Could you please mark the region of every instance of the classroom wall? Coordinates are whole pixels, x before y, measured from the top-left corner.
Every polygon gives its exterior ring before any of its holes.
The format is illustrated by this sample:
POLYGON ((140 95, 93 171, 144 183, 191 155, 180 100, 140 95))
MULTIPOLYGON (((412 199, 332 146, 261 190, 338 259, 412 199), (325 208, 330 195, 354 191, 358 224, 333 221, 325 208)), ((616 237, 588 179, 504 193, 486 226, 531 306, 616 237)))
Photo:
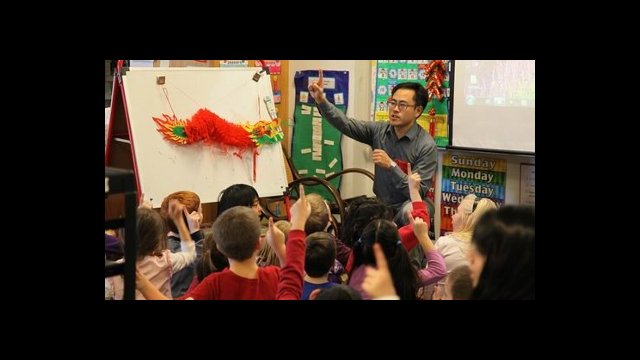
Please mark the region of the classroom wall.
MULTIPOLYGON (((293 80, 296 71, 321 69, 332 70, 349 70, 349 106, 347 110, 347 116, 362 120, 371 121, 371 101, 372 97, 371 76, 371 61, 367 60, 289 60, 289 82, 291 86, 289 93, 289 114, 294 114, 295 92, 293 80)), ((471 153, 477 155, 507 160, 507 179, 505 199, 505 204, 518 204, 520 193, 520 163, 526 163, 535 164, 535 156, 520 156, 467 151, 455 151, 459 153, 471 153)), ((355 167, 374 171, 374 166, 371 160, 371 148, 343 135, 342 140, 342 160, 345 168, 355 167)), ((347 198, 361 195, 374 196, 371 181, 358 174, 344 175, 340 190, 342 197, 347 198)), ((443 155, 450 150, 439 149, 438 154, 438 171, 436 183, 436 208, 440 208, 442 177, 442 163, 443 155)), ((440 212, 436 211, 435 225, 436 229, 436 234, 440 234, 440 212)), ((288 120, 293 124, 292 118, 288 120)))
MULTIPOLYGON (((347 110, 347 116, 362 120, 371 121, 370 105, 373 97, 371 82, 371 61, 365 60, 290 60, 289 83, 292 84, 289 93, 289 115, 294 113, 295 92, 293 88, 293 78, 296 71, 320 69, 349 71, 349 87, 350 103, 347 110)), ((507 160, 507 170, 505 204, 518 204, 520 188, 520 163, 526 163, 535 164, 535 156, 520 156, 468 151, 454 151, 458 153, 473 153, 474 155, 507 160)), ((342 142, 343 160, 344 168, 356 167, 374 171, 374 166, 370 156, 371 148, 343 135, 342 142)), ((371 181, 358 174, 344 175, 340 190, 343 197, 348 198, 361 195, 374 196, 371 181)), ((436 185, 436 208, 440 209, 443 155, 450 150, 438 149, 438 167, 436 185)), ((436 239, 440 231, 440 212, 436 210, 435 223, 436 239)))
MULTIPOLYGON (((293 79, 296 71, 320 69, 349 71, 349 101, 347 115, 356 119, 371 121, 370 109, 372 96, 371 61, 367 60, 289 60, 289 71, 282 73, 288 75, 289 90, 288 95, 288 114, 294 113, 294 102, 295 92, 293 79)), ((493 154, 467 151, 455 151, 462 153, 472 153, 482 156, 507 159, 506 204, 519 204, 520 178, 520 163, 527 163, 535 164, 535 157, 493 154)), ((342 141, 343 164, 345 169, 351 167, 362 168, 374 172, 374 166, 370 158, 370 147, 343 136, 342 141)), ((343 198, 349 198, 361 195, 374 196, 372 189, 372 182, 367 178, 359 174, 348 174, 343 177, 340 190, 343 198)), ((438 168, 436 186, 436 205, 439 210, 441 197, 441 180, 443 156, 449 150, 439 149, 438 154, 438 168)), ((435 226, 436 234, 440 234, 440 212, 436 210, 435 226)), ((287 118, 292 127, 292 115, 287 118)))
MULTIPOLYGON (((313 70, 321 69, 326 70, 345 70, 349 72, 349 102, 347 110, 347 116, 362 120, 371 120, 369 115, 372 96, 371 83, 371 62, 367 60, 289 60, 289 81, 290 85, 289 98, 289 114, 294 114, 295 98, 294 78, 296 71, 313 70)), ((343 168, 361 168, 373 172, 374 166, 370 156, 371 148, 348 137, 343 135, 342 144, 343 168)), ((373 196, 373 182, 365 176, 360 174, 348 174, 343 176, 340 189, 341 196, 346 199, 362 195, 373 196)), ((288 122, 293 126, 291 117, 288 122)))

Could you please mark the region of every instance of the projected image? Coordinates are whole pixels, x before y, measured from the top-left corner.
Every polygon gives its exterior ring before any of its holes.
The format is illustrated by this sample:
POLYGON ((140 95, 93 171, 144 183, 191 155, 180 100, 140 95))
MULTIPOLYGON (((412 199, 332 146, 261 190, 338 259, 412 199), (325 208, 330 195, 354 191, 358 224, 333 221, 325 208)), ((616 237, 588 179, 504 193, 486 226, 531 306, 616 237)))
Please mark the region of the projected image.
POLYGON ((466 74, 462 80, 464 85, 464 100, 467 105, 507 106, 512 107, 530 107, 535 108, 535 60, 472 60, 462 65, 468 68, 457 73, 466 74))

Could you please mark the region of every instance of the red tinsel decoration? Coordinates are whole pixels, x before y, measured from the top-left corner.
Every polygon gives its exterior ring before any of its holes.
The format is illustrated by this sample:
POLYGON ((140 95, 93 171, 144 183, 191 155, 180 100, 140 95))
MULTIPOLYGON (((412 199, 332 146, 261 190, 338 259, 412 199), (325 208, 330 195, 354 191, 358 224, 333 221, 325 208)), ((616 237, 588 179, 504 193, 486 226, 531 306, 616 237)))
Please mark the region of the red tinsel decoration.
POLYGON ((429 64, 420 66, 425 69, 425 81, 427 82, 426 87, 427 88, 429 101, 435 96, 441 101, 444 94, 442 87, 443 83, 446 73, 446 65, 443 60, 432 60, 429 64))
POLYGON ((434 107, 432 107, 429 111, 428 113, 431 117, 429 125, 429 132, 432 137, 435 138, 435 133, 436 117, 436 112, 434 107))
POLYGON ((200 109, 191 119, 189 123, 190 127, 185 127, 185 131, 190 143, 201 141, 210 145, 215 145, 225 150, 229 147, 239 147, 239 156, 246 150, 255 146, 252 140, 247 135, 246 130, 236 124, 231 123, 227 121, 221 121, 217 115, 206 109, 200 109), (212 121, 213 118, 217 121, 212 121))
POLYGON ((222 118, 216 114, 206 109, 199 109, 188 121, 178 119, 175 115, 171 116, 163 114, 164 119, 153 117, 158 127, 158 132, 162 133, 166 140, 183 145, 193 144, 201 141, 206 144, 216 146, 227 152, 230 147, 239 149, 233 154, 241 158, 244 152, 251 148, 253 157, 253 177, 256 181, 256 159, 259 147, 264 144, 273 144, 282 140, 283 134, 277 119, 270 121, 260 121, 254 124, 234 124, 222 118))

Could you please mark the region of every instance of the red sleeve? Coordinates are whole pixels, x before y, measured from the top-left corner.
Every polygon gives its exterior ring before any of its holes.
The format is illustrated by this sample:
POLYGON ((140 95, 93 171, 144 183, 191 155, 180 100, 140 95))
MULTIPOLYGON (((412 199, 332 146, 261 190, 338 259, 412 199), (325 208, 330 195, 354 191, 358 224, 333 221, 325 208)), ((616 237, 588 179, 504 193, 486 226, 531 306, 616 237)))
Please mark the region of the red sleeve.
MULTIPOLYGON (((409 251, 419 243, 417 238, 413 230, 413 226, 409 223, 398 230, 399 232, 400 238, 406 250, 409 251)), ((430 218, 428 214, 426 204, 422 201, 411 202, 413 207, 412 214, 413 217, 420 217, 425 223, 430 224, 430 218)))
MULTIPOLYGON (((213 273, 208 276, 192 288, 191 288, 182 296, 176 300, 184 300, 190 297, 196 300, 218 300, 218 291, 215 289, 218 289, 219 277, 223 272, 219 272, 217 273, 213 273)), ((226 269, 222 271, 228 271, 228 267, 226 269)))
POLYGON ((306 251, 305 232, 302 230, 290 230, 286 248, 286 263, 280 272, 280 278, 276 298, 278 300, 299 300, 302 294, 304 269, 305 249, 306 251))
POLYGON ((200 282, 197 274, 193 278, 192 282, 191 282, 189 287, 186 292, 187 293, 191 292, 200 282))

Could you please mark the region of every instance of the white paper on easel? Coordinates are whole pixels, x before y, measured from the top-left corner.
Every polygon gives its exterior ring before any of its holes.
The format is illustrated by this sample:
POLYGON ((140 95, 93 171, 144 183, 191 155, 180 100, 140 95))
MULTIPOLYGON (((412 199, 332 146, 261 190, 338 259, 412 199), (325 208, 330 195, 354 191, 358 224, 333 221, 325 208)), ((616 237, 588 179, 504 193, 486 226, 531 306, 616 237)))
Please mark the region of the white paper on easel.
POLYGON ((256 123, 261 120, 260 114, 267 116, 266 104, 260 100, 273 95, 269 76, 262 76, 257 82, 251 79, 260 68, 215 68, 205 67, 183 68, 153 68, 133 68, 122 77, 129 122, 131 147, 141 190, 149 198, 160 199, 179 189, 188 189, 197 193, 202 203, 216 202, 221 191, 232 185, 241 183, 253 186, 262 197, 279 196, 287 186, 286 161, 280 144, 265 144, 259 148, 259 155, 253 156, 252 151, 246 151, 239 156, 232 154, 239 149, 224 149, 199 143, 183 146, 178 146, 158 132, 158 124, 152 119, 174 113, 180 119, 188 119, 201 108, 207 108, 228 122, 239 125, 256 123), (158 76, 165 76, 164 87, 157 84, 158 76), (165 87, 168 91, 169 103, 165 91, 165 87))

